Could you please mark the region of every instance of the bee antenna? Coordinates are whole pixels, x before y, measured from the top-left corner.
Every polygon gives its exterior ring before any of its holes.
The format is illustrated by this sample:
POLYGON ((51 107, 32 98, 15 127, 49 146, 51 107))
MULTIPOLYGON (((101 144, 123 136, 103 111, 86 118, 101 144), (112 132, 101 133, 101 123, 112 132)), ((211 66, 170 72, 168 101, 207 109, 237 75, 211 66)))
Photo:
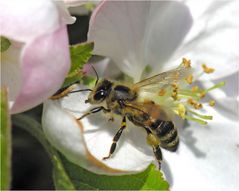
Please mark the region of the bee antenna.
POLYGON ((90 64, 96 75, 96 79, 97 78, 95 83, 95 87, 96 86, 99 80, 99 77, 97 72, 92 64, 90 64))
POLYGON ((82 90, 77 90, 69 92, 69 93, 73 93, 85 91, 94 91, 91 89, 80 89, 82 90))

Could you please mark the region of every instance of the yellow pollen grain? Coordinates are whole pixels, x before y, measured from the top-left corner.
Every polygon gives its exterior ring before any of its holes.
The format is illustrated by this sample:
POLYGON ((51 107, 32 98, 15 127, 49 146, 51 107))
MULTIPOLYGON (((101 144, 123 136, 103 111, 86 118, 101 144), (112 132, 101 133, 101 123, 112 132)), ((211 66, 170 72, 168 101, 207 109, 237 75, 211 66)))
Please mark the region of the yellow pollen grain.
POLYGON ((183 58, 182 60, 182 64, 183 64, 185 68, 190 68, 191 66, 191 61, 186 59, 187 58, 183 58))
POLYGON ((185 79, 188 84, 192 84, 193 78, 192 74, 189 75, 189 76, 185 78, 185 79))
POLYGON ((159 93, 157 94, 160 96, 164 96, 166 94, 166 90, 164 89, 160 89, 159 93))
POLYGON ((209 68, 211 67, 206 66, 206 64, 202 64, 203 71, 208 74, 212 73, 216 70, 213 68, 209 68))
POLYGON ((160 142, 159 141, 156 136, 152 135, 154 134, 149 134, 147 137, 147 143, 150 145, 154 146, 158 146, 160 142))
POLYGON ((209 103, 209 105, 213 107, 214 105, 215 107, 215 101, 214 100, 210 100, 209 103))

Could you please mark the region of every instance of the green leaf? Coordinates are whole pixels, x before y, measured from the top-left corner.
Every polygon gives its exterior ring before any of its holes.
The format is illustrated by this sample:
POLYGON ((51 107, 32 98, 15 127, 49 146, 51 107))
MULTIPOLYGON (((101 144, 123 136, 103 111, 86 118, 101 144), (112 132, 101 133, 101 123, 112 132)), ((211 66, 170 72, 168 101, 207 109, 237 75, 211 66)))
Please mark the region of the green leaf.
POLYGON ((10 47, 11 43, 8 39, 2 36, 1 37, 0 41, 1 43, 1 52, 4 52, 5 51, 10 47))
POLYGON ((11 174, 11 135, 10 115, 8 109, 8 99, 7 90, 4 88, 2 88, 1 91, 1 134, 0 138, 1 144, 1 190, 7 190, 10 188, 11 174))
POLYGON ((91 55, 94 46, 93 42, 89 43, 84 43, 75 45, 70 47, 71 64, 71 68, 63 84, 62 88, 66 87, 77 81, 79 81, 83 76, 82 70, 85 63, 86 64, 92 55, 92 53, 91 55))
POLYGON ((75 186, 73 184, 64 168, 64 167, 59 156, 57 152, 48 142, 41 128, 41 125, 35 120, 28 116, 24 114, 13 115, 13 123, 17 126, 25 130, 35 137, 43 146, 47 152, 52 162, 53 166, 53 178, 56 190, 75 190, 75 186))
POLYGON ((93 173, 79 166, 74 164, 67 160, 64 156, 59 153, 49 144, 44 135, 41 129, 40 124, 31 118, 23 114, 19 114, 14 116, 13 121, 16 125, 20 126, 35 136, 44 147, 48 153, 52 161, 54 169, 53 172, 53 177, 56 190, 169 190, 169 186, 167 182, 163 179, 161 172, 156 169, 154 165, 150 165, 145 171, 137 174, 127 175, 119 175, 115 176, 101 175, 93 173))
POLYGON ((169 190, 169 186, 167 182, 163 179, 161 171, 156 170, 155 166, 151 164, 145 171, 137 174, 129 175, 111 176, 105 175, 101 175, 90 172, 70 162, 62 155, 61 156, 62 161, 65 167, 65 169, 77 190, 169 190))

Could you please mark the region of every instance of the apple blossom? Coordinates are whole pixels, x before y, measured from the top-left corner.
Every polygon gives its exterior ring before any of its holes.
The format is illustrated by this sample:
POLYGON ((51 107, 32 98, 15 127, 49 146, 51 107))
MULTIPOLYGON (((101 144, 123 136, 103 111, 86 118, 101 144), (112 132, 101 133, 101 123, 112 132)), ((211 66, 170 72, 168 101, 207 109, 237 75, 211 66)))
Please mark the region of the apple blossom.
MULTIPOLYGON (((232 16, 237 13, 235 2, 210 2, 197 12, 192 1, 186 1, 189 9, 182 3, 174 1, 161 2, 124 2, 103 1, 94 11, 90 20, 89 41, 95 42, 94 53, 111 58, 119 70, 132 77, 135 83, 141 79, 145 67, 150 66, 152 70, 152 75, 176 66, 183 57, 189 57, 198 71, 202 63, 208 64, 216 69, 209 82, 202 76, 198 76, 204 86, 217 84, 221 77, 237 75, 239 67, 237 61, 238 54, 235 48, 239 43, 232 44, 226 42, 225 38, 229 38, 238 42, 238 21, 232 16), (214 15, 220 16, 223 12, 228 16, 217 20, 214 15), (193 22, 192 28, 189 32, 192 22, 189 10, 191 11, 193 22), (225 27, 221 27, 221 21, 225 22, 225 27), (227 67, 229 61, 232 67, 227 67)), ((104 114, 94 114, 79 121, 75 120, 92 107, 84 102, 87 98, 87 93, 72 94, 60 100, 55 101, 49 100, 45 102, 42 121, 44 130, 50 142, 73 162, 91 170, 103 173, 129 173, 141 171, 151 163, 155 161, 151 148, 147 144, 145 139, 146 133, 140 128, 133 125, 129 122, 125 131, 120 140, 115 154, 109 160, 102 160, 108 153, 113 137, 120 125, 120 119, 116 118, 114 122, 109 122, 104 114)), ((238 188, 237 176, 239 169, 236 163, 238 159, 238 144, 237 137, 239 133, 237 117, 230 114, 223 114, 224 110, 204 105, 204 109, 213 114, 214 118, 206 127, 200 127, 197 123, 189 122, 188 128, 179 128, 181 143, 178 153, 171 153, 164 151, 164 161, 162 165, 162 169, 172 186, 172 190, 187 189, 211 190, 212 189, 223 190, 227 189, 234 190, 238 188)), ((219 95, 222 104, 230 93, 224 91, 232 85, 227 83, 227 88, 222 88, 217 95, 209 94, 218 100, 219 95)), ((231 88, 233 96, 228 98, 234 103, 238 102, 238 94, 231 88)), ((80 85, 80 89, 85 88, 80 85)))
POLYGON ((29 0, 24 2, 11 0, 12 1, 1 1, 0 5, 1 9, 0 15, 1 35, 2 36, 10 40, 11 44, 7 50, 1 52, 1 70, 2 80, 1 85, 9 88, 11 107, 11 113, 17 113, 27 110, 41 103, 56 91, 60 86, 70 67, 70 62, 68 46, 68 38, 66 28, 66 24, 73 23, 75 19, 71 17, 63 3, 59 1, 44 0, 42 1, 33 1, 29 0))

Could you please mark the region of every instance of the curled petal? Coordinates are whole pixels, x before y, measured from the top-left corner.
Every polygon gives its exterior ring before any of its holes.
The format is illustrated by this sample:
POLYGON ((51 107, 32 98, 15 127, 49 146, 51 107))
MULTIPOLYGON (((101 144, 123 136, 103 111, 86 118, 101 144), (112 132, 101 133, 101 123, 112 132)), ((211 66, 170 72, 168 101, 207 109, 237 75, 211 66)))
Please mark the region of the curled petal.
POLYGON ((68 46, 68 40, 67 36, 66 27, 64 26, 54 32, 54 33, 43 35, 33 41, 25 46, 22 52, 22 67, 23 69, 22 80, 23 78, 21 90, 17 97, 12 109, 12 112, 15 113, 23 111, 35 106, 41 103, 45 99, 56 92, 59 87, 63 81, 69 69, 70 65, 69 52, 67 48, 68 46))
POLYGON ((120 118, 115 117, 115 122, 109 122, 107 117, 102 112, 86 117, 79 121, 82 126, 82 132, 79 131, 79 127, 76 126, 76 121, 75 119, 81 116, 90 109, 90 105, 84 103, 88 95, 82 93, 81 95, 71 95, 58 102, 49 101, 44 104, 43 125, 45 133, 54 146, 67 156, 72 161, 80 165, 84 165, 79 159, 79 155, 87 160, 91 165, 96 167, 86 167, 89 169, 103 173, 130 173, 144 170, 151 162, 155 161, 152 149, 146 144, 146 131, 142 128, 133 126, 129 121, 127 124, 127 128, 123 133, 118 143, 117 148, 113 156, 106 160, 101 160, 108 155, 113 138, 120 126, 120 118), (94 161, 88 159, 85 151, 86 149, 94 159, 94 161), (85 150, 82 149, 77 149, 78 145, 82 145, 82 141, 83 140, 85 146, 85 150), (77 128, 79 132, 69 130, 74 128, 77 128), (55 111, 54 107, 61 111, 55 111), (62 113, 68 113, 65 117, 62 113), (79 137, 83 137, 80 143, 79 137), (98 160, 97 165, 93 162, 98 160), (69 119, 63 119, 67 117, 69 119))
POLYGON ((161 2, 144 1, 136 2, 122 1, 118 2, 112 1, 104 1, 96 8, 91 18, 88 36, 90 41, 95 41, 95 46, 94 53, 100 55, 109 56, 123 72, 134 78, 135 81, 139 80, 145 67, 148 65, 154 66, 163 62, 166 61, 178 46, 186 34, 191 24, 191 19, 190 14, 186 6, 178 2, 161 2))

